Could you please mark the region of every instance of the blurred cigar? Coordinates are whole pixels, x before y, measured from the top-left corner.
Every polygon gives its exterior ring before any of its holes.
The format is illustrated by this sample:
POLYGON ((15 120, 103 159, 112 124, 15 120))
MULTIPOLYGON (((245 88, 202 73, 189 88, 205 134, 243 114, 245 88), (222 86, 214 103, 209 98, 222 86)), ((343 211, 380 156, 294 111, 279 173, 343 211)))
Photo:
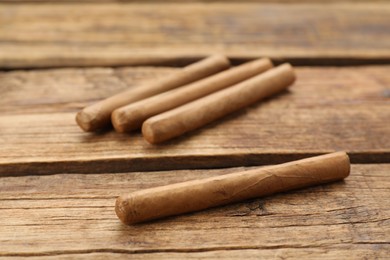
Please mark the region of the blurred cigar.
POLYGON ((131 104, 117 109, 113 112, 111 118, 114 128, 119 132, 128 132, 140 128, 145 120, 153 116, 169 110, 214 92, 233 85, 263 72, 273 67, 272 62, 268 59, 265 58, 246 63, 240 66, 235 67, 182 87, 171 90, 131 104))
POLYGON ((187 132, 193 130, 235 111, 250 105, 261 99, 275 94, 284 90, 294 82, 295 76, 293 69, 290 64, 286 63, 242 82, 238 84, 214 93, 184 105, 152 117, 145 121, 142 127, 142 132, 146 140, 153 144, 162 142, 178 136, 187 132))
POLYGON ((274 166, 266 167, 198 180, 185 182, 137 191, 117 198, 115 210, 118 217, 124 224, 130 224, 196 211, 230 203, 249 199, 286 191, 335 181, 343 179, 349 175, 350 169, 350 164, 348 155, 344 152, 338 152, 330 154, 314 157, 274 166))
POLYGON ((214 74, 228 68, 230 64, 227 58, 222 55, 215 55, 190 65, 180 70, 155 81, 144 86, 140 86, 117 94, 94 104, 86 107, 76 115, 76 121, 81 128, 85 131, 94 131, 105 127, 110 124, 111 114, 115 109, 143 99, 184 85, 214 74))

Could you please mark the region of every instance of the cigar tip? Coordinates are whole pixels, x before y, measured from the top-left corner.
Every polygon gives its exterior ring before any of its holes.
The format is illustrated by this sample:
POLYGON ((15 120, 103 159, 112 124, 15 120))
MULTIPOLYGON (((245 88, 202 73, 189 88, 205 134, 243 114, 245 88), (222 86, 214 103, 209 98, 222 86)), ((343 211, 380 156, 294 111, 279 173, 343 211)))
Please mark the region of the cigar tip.
POLYGON ((336 152, 330 153, 315 157, 309 158, 307 159, 310 160, 317 160, 320 158, 324 159, 328 163, 324 164, 329 170, 329 176, 332 177, 332 180, 340 180, 345 178, 349 176, 350 172, 350 159, 348 155, 345 151, 340 151, 336 152))
POLYGON ((270 68, 274 67, 274 65, 271 59, 269 58, 263 58, 264 62, 266 62, 270 68))
POLYGON ((119 109, 115 109, 111 115, 111 121, 113 126, 116 131, 121 133, 125 132, 125 123, 126 119, 125 112, 119 109))
POLYGON ((93 130, 93 127, 91 123, 92 119, 90 115, 83 110, 81 111, 79 111, 76 115, 76 121, 78 125, 79 125, 81 129, 87 132, 93 130))
POLYGON ((279 66, 282 69, 284 69, 290 73, 288 73, 290 76, 290 85, 296 81, 296 76, 295 71, 293 67, 290 63, 283 63, 283 64, 279 66))
POLYGON ((130 105, 122 107, 113 111, 111 115, 111 121, 113 126, 116 131, 121 133, 128 132, 141 128, 141 126, 144 119, 145 121, 145 116, 141 109, 134 109, 133 104, 130 104, 130 105))
POLYGON ((350 174, 350 158, 348 154, 344 151, 342 151, 334 153, 336 157, 337 156, 341 156, 339 157, 343 158, 345 167, 344 174, 343 178, 345 178, 349 176, 350 174))
POLYGON ((229 67, 231 65, 230 62, 230 61, 227 56, 222 54, 217 53, 212 55, 209 58, 214 60, 220 63, 224 67, 229 67))
POLYGON ((129 224, 128 220, 127 219, 127 213, 126 215, 127 210, 126 209, 128 205, 127 201, 121 197, 118 197, 116 200, 115 207, 115 211, 117 216, 123 223, 128 224, 129 224))
POLYGON ((294 70, 293 66, 289 63, 284 63, 280 65, 280 68, 285 68, 283 69, 289 70, 293 72, 294 72, 294 70))
POLYGON ((264 58, 260 58, 256 60, 254 61, 256 61, 264 63, 269 67, 272 68, 274 66, 273 63, 270 58, 266 57, 262 57, 264 58))
POLYGON ((157 137, 156 133, 153 128, 153 122, 149 119, 145 121, 142 126, 142 133, 143 135, 145 140, 149 142, 150 144, 154 144, 158 143, 157 137))
POLYGON ((252 65, 253 64, 260 70, 259 72, 261 73, 270 69, 274 67, 274 65, 271 60, 272 59, 266 58, 262 58, 252 61, 252 65))
POLYGON ((227 59, 226 55, 220 53, 216 53, 209 56, 211 58, 223 60, 228 60, 228 57, 227 59))
POLYGON ((242 65, 240 66, 248 66, 249 68, 256 69, 257 72, 258 70, 258 73, 261 73, 274 67, 273 63, 272 62, 269 58, 259 58, 245 63, 242 65))

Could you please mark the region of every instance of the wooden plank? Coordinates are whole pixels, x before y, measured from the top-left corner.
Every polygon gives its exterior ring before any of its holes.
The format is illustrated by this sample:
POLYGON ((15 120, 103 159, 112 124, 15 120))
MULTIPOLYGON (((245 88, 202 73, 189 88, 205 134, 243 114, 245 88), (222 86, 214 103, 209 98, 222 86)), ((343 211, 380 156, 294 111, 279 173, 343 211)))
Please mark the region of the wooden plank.
POLYGON ((43 176, 6 177, 0 178, 0 218, 4 220, 0 225, 0 256, 45 256, 49 258, 81 256, 85 258, 130 256, 136 258, 198 258, 215 257, 232 258, 238 256, 247 256, 248 258, 288 256, 326 259, 355 257, 382 258, 390 254, 390 200, 389 177, 390 164, 372 164, 370 165, 352 165, 351 176, 344 181, 291 192, 231 205, 134 226, 124 226, 117 218, 114 211, 115 197, 123 193, 166 184, 229 173, 246 168, 213 170, 154 172, 147 173, 83 174, 67 174, 43 176))
MULTIPOLYGON (((0 3, 6 3, 10 4, 11 3, 15 4, 26 3, 53 3, 57 2, 66 3, 78 3, 82 2, 93 3, 108 3, 112 2, 129 3, 158 3, 162 4, 169 3, 180 3, 187 2, 191 3, 196 2, 203 2, 207 3, 212 2, 216 3, 223 2, 231 2, 235 3, 239 2, 252 3, 284 3, 289 4, 304 3, 323 3, 323 0, 246 0, 242 1, 236 0, 0 0, 0 3)), ((382 2, 386 4, 387 0, 328 0, 327 3, 341 3, 339 2, 348 3, 357 3, 361 2, 363 3, 382 2)))
POLYGON ((381 64, 390 62, 390 5, 385 3, 339 4, 295 4, 291 5, 279 4, 239 3, 170 3, 161 8, 160 4, 119 4, 115 3, 99 4, 75 4, 57 3, 55 4, 42 4, 0 5, 0 68, 22 68, 84 66, 156 65, 187 63, 216 52, 225 53, 236 61, 240 61, 262 56, 269 56, 276 60, 288 60, 298 65, 306 64, 329 65, 361 64, 374 63, 381 64))
POLYGON ((161 145, 151 145, 144 141, 140 133, 120 134, 110 131, 98 133, 86 133, 80 130, 75 122, 75 113, 85 105, 129 87, 133 87, 146 79, 151 80, 175 70, 174 68, 131 68, 61 69, 5 72, 0 74, 0 87, 2 94, 0 100, 0 174, 46 174, 64 172, 86 173, 91 172, 118 172, 239 166, 259 165, 284 162, 312 155, 346 149, 354 162, 390 162, 390 124, 389 87, 390 83, 389 66, 343 68, 302 67, 296 69, 298 79, 288 92, 240 111, 203 128, 161 145))
POLYGON ((317 259, 323 259, 327 260, 331 259, 335 260, 340 259, 386 259, 389 253, 385 246, 379 246, 379 250, 377 245, 361 245, 357 246, 335 246, 331 248, 296 248, 281 249, 277 248, 265 249, 220 250, 201 252, 175 252, 153 253, 126 253, 125 251, 117 250, 111 250, 111 252, 88 253, 90 252, 78 253, 52 254, 44 256, 34 256, 17 257, 23 259, 75 259, 121 259, 131 257, 131 259, 153 259, 180 259, 216 259, 220 258, 225 259, 259 259, 259 257, 269 259, 278 259, 282 258, 295 259, 313 259, 314 256, 317 259))
POLYGON ((131 259, 184 259, 216 259, 220 258, 225 259, 259 259, 259 255, 263 258, 270 259, 290 258, 293 259, 297 258, 302 259, 312 259, 313 255, 317 259, 356 259, 373 259, 371 258, 385 259, 388 255, 388 250, 381 248, 375 251, 374 246, 361 246, 357 247, 334 247, 330 249, 321 248, 311 249, 313 248, 285 249, 265 249, 228 250, 217 250, 209 252, 200 252, 190 253, 186 252, 166 253, 152 253, 128 254, 124 252, 71 254, 30 257, 17 257, 24 259, 33 259, 37 258, 42 259, 71 259, 75 258, 80 259, 121 259, 131 257, 131 259))

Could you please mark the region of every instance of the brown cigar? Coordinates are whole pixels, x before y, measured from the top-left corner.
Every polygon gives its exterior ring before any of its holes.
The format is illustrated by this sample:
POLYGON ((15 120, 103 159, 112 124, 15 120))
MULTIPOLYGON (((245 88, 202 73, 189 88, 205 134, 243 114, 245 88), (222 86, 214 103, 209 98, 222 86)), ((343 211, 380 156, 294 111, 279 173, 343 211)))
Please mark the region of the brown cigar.
POLYGON ((257 76, 251 78, 238 84, 176 108, 150 118, 143 123, 142 132, 146 140, 153 144, 165 141, 202 126, 228 114, 250 105, 261 99, 272 95, 282 91, 294 82, 295 78, 294 72, 290 64, 284 64, 269 70, 257 76))
POLYGON ((140 100, 195 81, 226 69, 230 66, 228 59, 222 55, 215 55, 190 65, 161 79, 153 81, 153 83, 125 91, 110 97, 85 108, 81 111, 77 113, 76 121, 81 128, 85 131, 94 131, 105 127, 110 124, 111 112, 118 108, 140 100))
POLYGON ((349 175, 350 169, 350 164, 348 155, 344 152, 338 152, 330 154, 314 157, 274 166, 260 168, 219 176, 198 180, 190 181, 169 185, 137 191, 117 198, 115 207, 116 213, 120 220, 126 224, 131 224, 205 209, 226 204, 286 191, 330 182, 343 179, 349 175))
POLYGON ((273 67, 272 62, 268 59, 260 59, 255 61, 246 63, 242 65, 219 73, 209 77, 179 88, 153 96, 117 109, 112 113, 111 120, 114 127, 118 132, 128 132, 140 128, 145 120, 153 116, 169 110, 214 92, 238 83, 265 71, 273 67))

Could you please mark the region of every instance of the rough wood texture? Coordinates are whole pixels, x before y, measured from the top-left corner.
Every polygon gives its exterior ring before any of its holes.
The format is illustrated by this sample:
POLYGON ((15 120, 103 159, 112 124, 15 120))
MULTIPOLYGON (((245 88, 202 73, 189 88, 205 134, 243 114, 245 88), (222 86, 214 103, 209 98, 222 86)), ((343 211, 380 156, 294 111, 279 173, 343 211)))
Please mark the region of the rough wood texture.
POLYGON ((156 64, 171 64, 180 61, 186 63, 216 52, 225 53, 238 61, 261 56, 268 56, 278 60, 284 59, 297 64, 331 64, 390 63, 390 5, 383 3, 349 4, 296 4, 292 5, 247 3, 243 4, 205 3, 177 3, 165 4, 163 8, 157 4, 56 4, 39 5, 35 4, 13 5, 6 4, 0 5, 0 68, 16 68, 78 66, 92 66, 156 64))
MULTIPOLYGON (((203 2, 207 3, 212 2, 236 2, 246 3, 250 2, 259 3, 288 3, 292 4, 299 3, 324 3, 324 0, 240 0, 182 0, 0 0, 0 2, 20 4, 21 3, 50 3, 61 2, 78 3, 82 2, 93 3, 101 3, 112 2, 127 3, 125 2, 134 3, 146 3, 144 2, 153 3, 172 3, 195 2, 203 2)), ((352 3, 361 2, 365 3, 380 2, 386 2, 389 0, 327 0, 326 3, 341 3, 339 2, 348 3, 352 3)))
POLYGON ((75 112, 85 105, 134 85, 146 79, 151 80, 175 69, 163 68, 127 68, 65 69, 34 71, 19 71, 0 73, 0 96, 0 174, 42 174, 64 172, 118 172, 219 167, 272 164, 337 150, 346 150, 351 156, 352 162, 390 162, 390 124, 389 87, 390 83, 389 66, 352 68, 296 68, 297 81, 288 92, 240 111, 198 130, 161 145, 153 146, 144 141, 138 132, 126 135, 110 131, 97 134, 82 132, 75 123, 75 112))
POLYGON ((0 219, 5 220, 0 223, 0 256, 44 256, 48 258, 67 257, 76 257, 94 258, 130 256, 136 258, 196 258, 219 257, 228 258, 257 257, 277 258, 290 256, 327 259, 365 258, 374 259, 387 257, 390 252, 390 200, 385 199, 390 197, 390 163, 379 165, 353 165, 351 174, 345 181, 291 192, 176 217, 136 226, 124 226, 117 218, 114 211, 114 203, 117 195, 139 189, 199 178, 229 173, 238 169, 111 174, 66 174, 46 176, 8 177, 0 178, 0 219))

